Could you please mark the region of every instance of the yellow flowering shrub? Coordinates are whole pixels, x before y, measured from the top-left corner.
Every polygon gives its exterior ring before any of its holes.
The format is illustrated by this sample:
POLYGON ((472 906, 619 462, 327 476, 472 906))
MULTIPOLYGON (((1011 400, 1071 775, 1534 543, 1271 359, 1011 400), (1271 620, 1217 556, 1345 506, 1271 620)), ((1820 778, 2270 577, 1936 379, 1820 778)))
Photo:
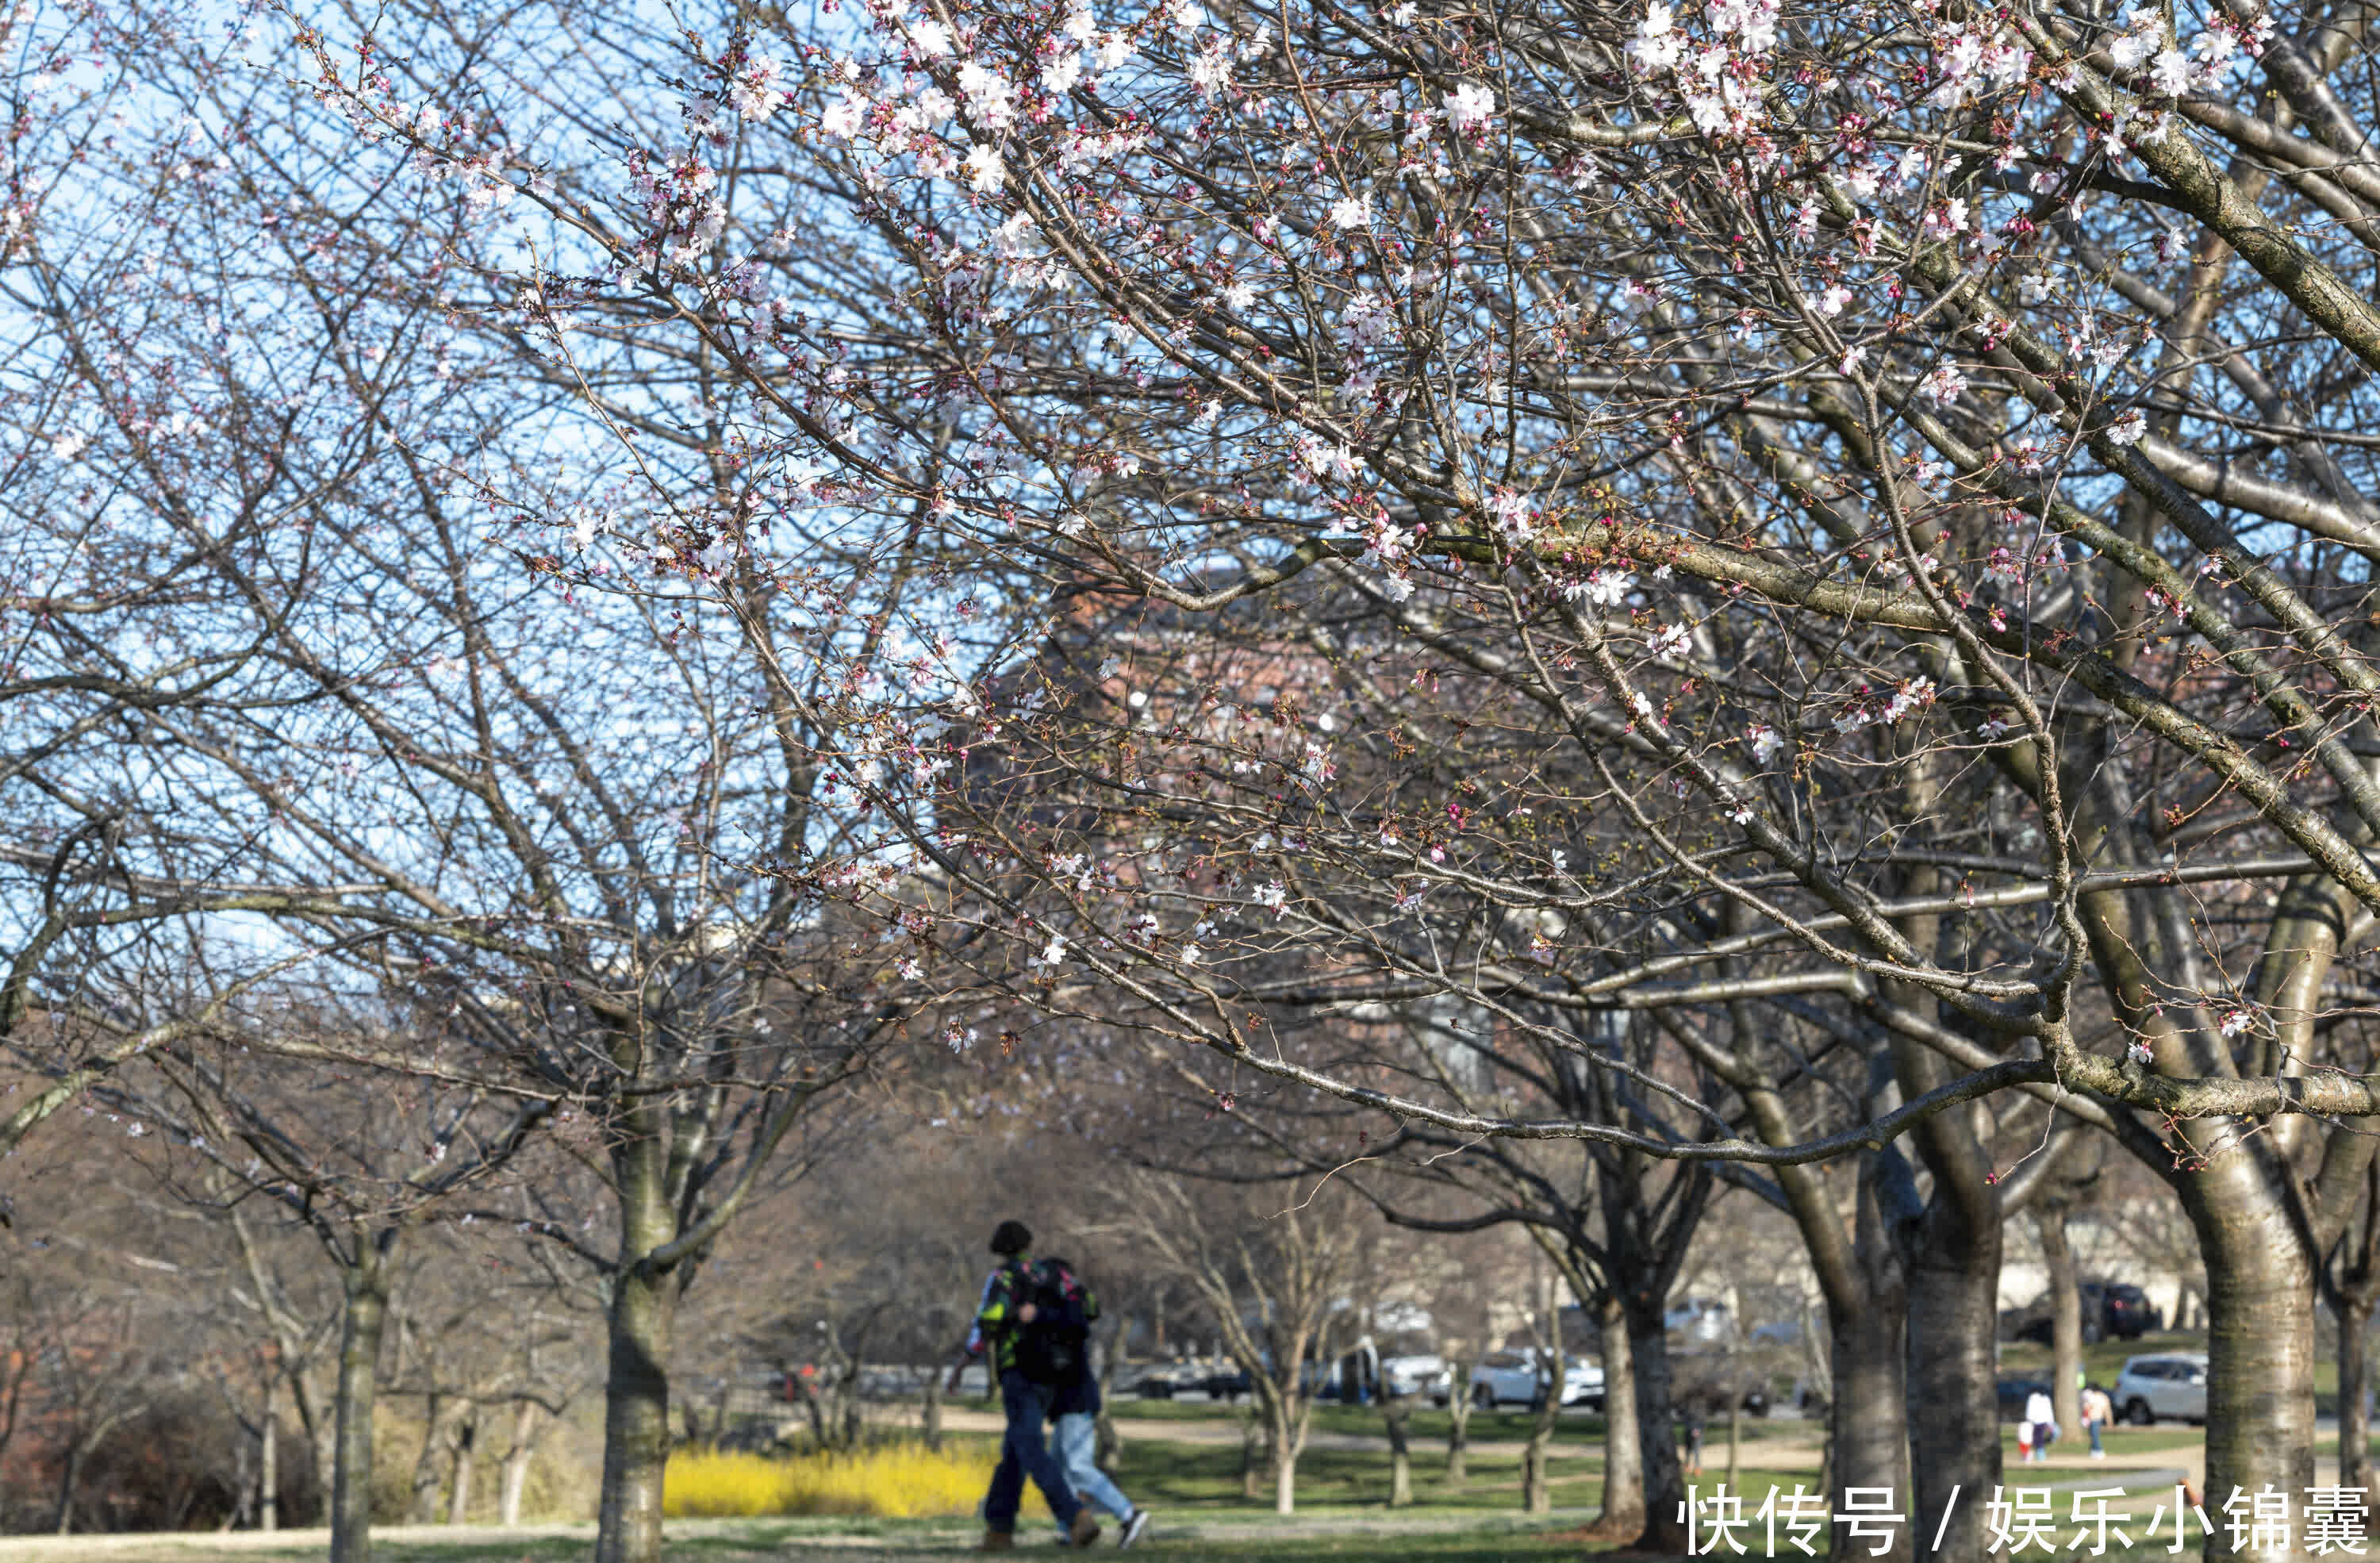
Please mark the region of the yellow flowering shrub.
MULTIPOLYGON (((847 1454, 808 1453, 781 1458, 750 1453, 682 1449, 672 1454, 664 1476, 664 1512, 671 1517, 751 1517, 783 1515, 844 1515, 903 1518, 965 1516, 976 1513, 990 1476, 997 1455, 979 1447, 953 1444, 938 1452, 912 1441, 877 1446, 847 1454)), ((1047 1517, 1047 1508, 1028 1483, 1025 1511, 1027 1517, 1047 1517)))

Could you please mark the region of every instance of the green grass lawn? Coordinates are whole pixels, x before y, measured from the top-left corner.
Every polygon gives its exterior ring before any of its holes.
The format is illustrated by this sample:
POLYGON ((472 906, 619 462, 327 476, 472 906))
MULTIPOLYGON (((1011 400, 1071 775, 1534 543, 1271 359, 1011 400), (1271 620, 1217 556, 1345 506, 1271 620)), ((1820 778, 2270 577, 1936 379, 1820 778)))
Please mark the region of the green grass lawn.
MULTIPOLYGON (((1120 1393, 1109 1401, 1112 1414, 1122 1420, 1233 1424, 1248 1413, 1246 1401, 1235 1405, 1197 1399, 1141 1399, 1120 1393)), ((1378 1436, 1384 1433, 1384 1415, 1379 1406, 1345 1406, 1330 1401, 1314 1406, 1311 1425, 1315 1431, 1378 1436)), ((1535 1414, 1518 1407, 1502 1410, 1475 1409, 1469 1418, 1468 1436, 1475 1440, 1527 1437, 1534 1424, 1535 1414)), ((1772 1419, 1746 1414, 1740 1417, 1742 1441, 1809 1437, 1811 1425, 1797 1419, 1772 1419)), ((1451 1416, 1424 1400, 1414 1406, 1408 1423, 1410 1437, 1442 1445, 1451 1431, 1451 1416)), ((1605 1424, 1601 1415, 1567 1410, 1557 1419, 1561 1437, 1601 1438, 1605 1424)), ((1713 1417, 1706 1424, 1706 1436, 1715 1442, 1725 1438, 1726 1420, 1713 1417)), ((986 1406, 988 1402, 967 1401, 969 1406, 986 1406)))
MULTIPOLYGON (((1135 1441, 1126 1443, 1118 1460, 1117 1480, 1133 1500, 1154 1509, 1237 1511, 1270 1508, 1272 1498, 1269 1481, 1254 1504, 1242 1496, 1241 1451, 1235 1447, 1135 1441)), ((1297 1495, 1300 1510, 1329 1514, 1366 1508, 1386 1508, 1391 1467, 1386 1451, 1308 1448, 1297 1463, 1297 1495)), ((1413 1478, 1417 1508, 1511 1512, 1518 1508, 1521 1468, 1517 1456, 1468 1454, 1467 1479, 1460 1487, 1446 1481, 1443 1447, 1415 1448, 1413 1478)), ((1600 1465, 1573 1439, 1560 1439, 1561 1452, 1551 1469, 1555 1504, 1564 1507, 1591 1507, 1600 1502, 1600 1465)))
MULTIPOLYGON (((1181 1563, 1301 1563, 1307 1559, 1384 1558, 1404 1563, 1529 1563, 1580 1555, 1574 1518, 1541 1524, 1533 1531, 1475 1531, 1451 1533, 1286 1536, 1208 1540, 1155 1535, 1142 1545, 1148 1553, 1181 1563)), ((685 1563, 778 1563, 789 1557, 838 1559, 838 1563, 889 1563, 895 1559, 949 1557, 966 1549, 974 1535, 947 1527, 885 1533, 871 1546, 847 1527, 826 1531, 816 1522, 753 1521, 722 1524, 700 1533, 672 1534, 667 1555, 685 1563), (822 1546, 814 1539, 830 1534, 835 1543, 822 1546)), ((396 1563, 575 1563, 588 1556, 588 1537, 528 1537, 498 1545, 442 1543, 393 1537, 376 1541, 374 1557, 396 1563)), ((1053 1546, 1025 1542, 1018 1550, 1064 1557, 1053 1546)), ((293 1552, 240 1554, 276 1560, 304 1556, 293 1552)))
MULTIPOLYGON (((1292 1521, 1269 1533, 1236 1531, 1228 1536, 1154 1532, 1142 1546, 1149 1555, 1175 1563, 1292 1563, 1343 1558, 1401 1563, 1533 1563, 1609 1552, 1609 1544, 1584 1540, 1575 1513, 1536 1521, 1483 1521, 1476 1527, 1399 1533, 1343 1528, 1320 1533, 1296 1533, 1292 1521)), ((975 1540, 974 1529, 945 1521, 911 1522, 759 1520, 673 1524, 667 1549, 673 1563, 779 1563, 789 1556, 849 1563, 927 1563, 964 1552, 975 1540)), ((376 1537, 375 1557, 390 1563, 576 1563, 587 1556, 592 1533, 449 1542, 412 1535, 376 1537)), ((2093 1563, 2154 1563, 2168 1556, 2163 1544, 2110 1553, 2093 1563)), ((1058 1558, 1065 1556, 1041 1538, 1020 1536, 1019 1550, 1058 1558)), ((295 1548, 237 1554, 277 1563, 310 1556, 295 1548)), ((1755 1529, 1743 1537, 1758 1557, 1763 1539, 1755 1529)), ((175 1563, 192 1563, 201 1553, 177 1557, 175 1563)), ((1779 1549, 1781 1557, 1801 1557, 1799 1551, 1779 1549)))
MULTIPOLYGON (((1173 1563, 1295 1563, 1322 1558, 1380 1559, 1387 1563, 1533 1563, 1558 1556, 1575 1558, 1609 1548, 1579 1533, 1600 1499, 1600 1439, 1565 1422, 1553 1471, 1554 1517, 1528 1517, 1520 1510, 1520 1463, 1516 1455, 1473 1452, 1463 1484, 1446 1481, 1442 1444, 1415 1440, 1414 1508, 1389 1509, 1390 1460, 1384 1449, 1311 1448, 1299 1460, 1298 1514, 1285 1521, 1272 1516, 1269 1483, 1254 1500, 1243 1496, 1238 1445, 1128 1440, 1115 1473, 1124 1489, 1158 1519, 1146 1550, 1173 1563)), ((968 1549, 978 1533, 967 1521, 821 1518, 670 1521, 669 1557, 676 1563, 778 1563, 790 1555, 843 1563, 927 1563, 968 1549)), ((374 1543, 382 1563, 573 1563, 587 1557, 592 1532, 581 1525, 565 1534, 486 1533, 467 1538, 383 1533, 374 1543)), ((194 1563, 228 1557, 282 1563, 318 1555, 301 1546, 212 1552, 204 1538, 127 1537, 125 1563, 194 1563)), ((2130 1489, 2143 1518, 2159 1487, 2121 1468, 2072 1460, 2025 1468, 2010 1461, 2005 1481, 2012 1487, 2091 1480, 2130 1489)), ((1811 1487, 1816 1472, 1764 1467, 1749 1441, 1730 1487, 1750 1516, 1771 1491, 1811 1487)), ((1710 1447, 1697 1487, 1706 1497, 1727 1479, 1723 1434, 1710 1447)), ((2133 1448, 2179 1448, 2195 1436, 2179 1430, 2120 1434, 2133 1448)), ((1045 1528, 1028 1523, 1019 1531, 1020 1548, 1055 1554, 1045 1528)), ((2163 1547, 2141 1548, 2135 1556, 2143 1563, 2167 1557, 2163 1547)), ((1483 1415, 1473 1425, 1487 1437, 1494 1422, 1483 1415)), ((1525 1431, 1526 1418, 1510 1417, 1512 1433, 1525 1431)), ((964 1439, 990 1453, 990 1438, 964 1439)))
MULTIPOLYGON (((1108 1401, 1112 1414, 1119 1419, 1190 1423, 1235 1424, 1250 1412, 1247 1400, 1233 1404, 1186 1399, 1143 1399, 1119 1395, 1108 1401)), ((1351 1406, 1326 1401, 1314 1405, 1310 1423, 1315 1431, 1377 1436, 1384 1433, 1385 1418, 1380 1406, 1351 1406)), ((1526 1436, 1534 1424, 1534 1414, 1518 1407, 1507 1410, 1474 1409, 1468 1423, 1469 1436, 1475 1439, 1526 1436)), ((1444 1442, 1451 1424, 1451 1414, 1422 1400, 1412 1405, 1408 1424, 1413 1437, 1444 1442)), ((1599 1415, 1567 1410, 1557 1420, 1564 1436, 1582 1433, 1600 1437, 1604 1421, 1599 1415)), ((1745 1418, 1747 1427, 1756 1419, 1745 1418)))

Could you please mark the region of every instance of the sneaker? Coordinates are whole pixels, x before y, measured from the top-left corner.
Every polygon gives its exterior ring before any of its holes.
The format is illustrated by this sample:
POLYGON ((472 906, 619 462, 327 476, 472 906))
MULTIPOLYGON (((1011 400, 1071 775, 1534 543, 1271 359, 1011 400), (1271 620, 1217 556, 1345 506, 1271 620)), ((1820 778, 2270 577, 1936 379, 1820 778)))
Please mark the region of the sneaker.
POLYGON ((1070 1543, 1075 1547, 1087 1547, 1094 1544, 1100 1534, 1100 1526, 1088 1508, 1085 1507, 1078 1511, 1070 1528, 1070 1543))
POLYGON ((2103 1460, 2107 1457, 2104 1448, 2090 1450, 2090 1458, 2095 1460, 2103 1460))
POLYGON ((1150 1521, 1146 1509, 1135 1507, 1131 1516, 1123 1522, 1117 1544, 1120 1548, 1131 1546, 1144 1535, 1150 1521))

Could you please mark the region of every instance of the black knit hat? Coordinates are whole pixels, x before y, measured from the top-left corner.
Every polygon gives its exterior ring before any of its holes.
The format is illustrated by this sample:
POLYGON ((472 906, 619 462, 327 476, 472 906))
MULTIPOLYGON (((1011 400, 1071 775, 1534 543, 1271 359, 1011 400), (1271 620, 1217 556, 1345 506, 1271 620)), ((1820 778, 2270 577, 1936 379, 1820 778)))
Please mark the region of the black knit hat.
POLYGON ((1027 1252, 1031 1246, 1032 1233, 1021 1221, 1010 1219, 1002 1221, 995 1230, 990 1245, 992 1253, 1005 1256, 1011 1256, 1027 1252))

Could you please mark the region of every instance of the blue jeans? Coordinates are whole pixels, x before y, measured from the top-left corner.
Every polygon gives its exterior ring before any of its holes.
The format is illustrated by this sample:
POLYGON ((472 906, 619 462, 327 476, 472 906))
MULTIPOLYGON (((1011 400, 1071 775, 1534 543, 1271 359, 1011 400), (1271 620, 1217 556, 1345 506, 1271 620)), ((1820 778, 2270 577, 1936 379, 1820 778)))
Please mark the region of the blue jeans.
POLYGON ((2095 1419, 2086 1424, 2091 1442, 2091 1448, 2094 1453, 2103 1452, 2101 1434, 2102 1424, 2100 1421, 2095 1419))
POLYGON ((1061 1416, 1056 1423, 1057 1453, 1069 1481, 1085 1503, 1100 1508, 1118 1520, 1129 1519, 1135 1507, 1106 1473, 1094 1464, 1096 1415, 1085 1412, 1061 1416))
POLYGON ((983 1512, 988 1530, 1012 1533, 1027 1476, 1039 1489, 1061 1527, 1071 1526, 1081 1507, 1045 1439, 1044 1427, 1051 1392, 1012 1369, 999 1375, 1006 1423, 1001 1459, 987 1493, 983 1512))

